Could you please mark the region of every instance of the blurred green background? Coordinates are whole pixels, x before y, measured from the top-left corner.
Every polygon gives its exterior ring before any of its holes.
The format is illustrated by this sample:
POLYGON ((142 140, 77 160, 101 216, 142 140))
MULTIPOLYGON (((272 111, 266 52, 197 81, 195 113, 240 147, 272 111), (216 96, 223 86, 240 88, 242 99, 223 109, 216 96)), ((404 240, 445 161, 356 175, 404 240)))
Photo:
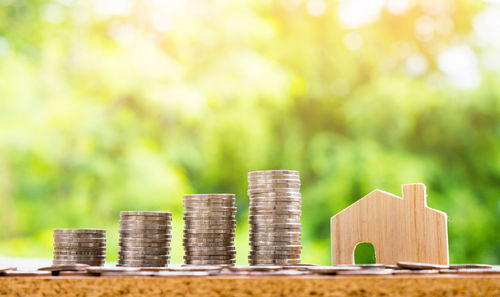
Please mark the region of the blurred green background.
POLYGON ((471 0, 341 0, 284 0, 280 1, 188 0, 0 0, 0 256, 52 257, 52 228, 71 227, 107 228, 108 234, 108 261, 116 261, 119 210, 164 210, 174 212, 172 263, 182 262, 182 194, 191 193, 234 192, 237 196, 237 264, 247 264, 248 244, 246 172, 264 169, 293 169, 301 171, 303 202, 303 263, 330 264, 329 218, 377 187, 401 196, 401 183, 424 182, 427 186, 429 206, 448 213, 450 259, 452 263, 473 262, 500 263, 500 3, 471 0))

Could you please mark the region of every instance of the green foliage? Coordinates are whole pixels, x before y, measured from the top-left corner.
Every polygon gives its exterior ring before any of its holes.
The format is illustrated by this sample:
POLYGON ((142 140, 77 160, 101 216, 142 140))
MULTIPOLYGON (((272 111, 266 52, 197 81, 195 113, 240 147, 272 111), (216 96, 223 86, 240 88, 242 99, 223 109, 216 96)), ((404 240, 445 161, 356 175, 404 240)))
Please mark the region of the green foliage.
POLYGON ((350 30, 340 25, 338 2, 328 2, 321 17, 308 14, 308 2, 226 1, 178 1, 163 10, 151 6, 154 1, 132 1, 132 10, 114 14, 97 9, 105 1, 4 1, 0 3, 0 254, 51 257, 51 229, 63 227, 99 227, 108 229, 108 260, 116 259, 119 210, 166 210, 174 212, 172 260, 178 263, 182 260, 182 194, 224 192, 237 194, 237 234, 238 264, 245 264, 248 250, 246 175, 249 170, 272 169, 295 169, 301 171, 303 200, 303 262, 328 264, 330 260, 329 217, 376 188, 400 195, 402 183, 422 182, 427 185, 429 206, 449 213, 450 261, 500 263, 500 187, 500 85, 497 72, 480 64, 481 84, 467 91, 449 83, 438 63, 440 52, 457 44, 467 44, 478 56, 488 49, 478 45, 471 39, 473 18, 485 8, 474 1, 421 1, 402 14, 390 14, 384 7, 378 20, 350 30), (415 24, 426 14, 438 22, 444 19, 452 22, 452 32, 435 33, 430 40, 415 35, 415 24), (428 61, 425 73, 409 75, 406 70, 408 58, 417 53, 428 61), (428 7, 434 3, 440 9, 437 13, 428 7))

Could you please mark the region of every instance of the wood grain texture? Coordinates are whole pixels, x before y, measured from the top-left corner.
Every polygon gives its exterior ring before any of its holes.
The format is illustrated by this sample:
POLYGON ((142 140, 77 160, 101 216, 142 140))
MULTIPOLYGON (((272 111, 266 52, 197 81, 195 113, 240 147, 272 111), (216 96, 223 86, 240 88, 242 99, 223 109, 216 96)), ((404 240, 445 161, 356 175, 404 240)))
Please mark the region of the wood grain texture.
POLYGON ((500 296, 500 276, 496 275, 486 276, 438 276, 354 276, 350 277, 332 276, 277 277, 264 276, 260 277, 53 277, 39 278, 33 277, 0 277, 0 296, 149 296, 254 296, 258 297, 275 296, 337 296, 365 297, 370 296, 413 297, 496 297, 500 296))
POLYGON ((332 264, 354 264, 354 249, 360 242, 370 242, 374 246, 377 263, 394 264, 400 261, 418 262, 449 265, 447 226, 447 217, 445 213, 427 207, 426 202, 425 184, 407 184, 402 186, 404 194, 402 198, 380 190, 375 190, 331 218, 331 236, 332 264))

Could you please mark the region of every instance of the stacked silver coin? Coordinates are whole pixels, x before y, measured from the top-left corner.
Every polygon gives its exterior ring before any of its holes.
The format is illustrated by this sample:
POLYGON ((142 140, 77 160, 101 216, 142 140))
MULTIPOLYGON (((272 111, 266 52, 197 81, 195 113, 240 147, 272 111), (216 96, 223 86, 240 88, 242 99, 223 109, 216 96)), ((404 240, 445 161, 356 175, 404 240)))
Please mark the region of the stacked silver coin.
POLYGON ((118 266, 131 267, 164 267, 169 264, 170 256, 169 256, 171 236, 171 228, 172 214, 169 212, 143 211, 122 211, 120 214, 120 220, 119 239, 118 266))
POLYGON ((236 211, 234 194, 195 194, 184 196, 184 221, 185 223, 183 244, 185 252, 184 260, 185 264, 200 265, 234 265, 236 252, 234 244, 235 227, 236 225, 235 217, 236 211))
POLYGON ((249 212, 250 238, 250 248, 249 261, 250 265, 273 265, 296 264, 300 263, 301 243, 301 225, 300 221, 301 211, 300 177, 298 171, 280 170, 248 172, 248 194, 250 198, 249 212))
POLYGON ((53 233, 54 241, 53 265, 62 265, 85 264, 93 266, 100 266, 104 265, 106 256, 106 230, 100 229, 54 229, 53 233))

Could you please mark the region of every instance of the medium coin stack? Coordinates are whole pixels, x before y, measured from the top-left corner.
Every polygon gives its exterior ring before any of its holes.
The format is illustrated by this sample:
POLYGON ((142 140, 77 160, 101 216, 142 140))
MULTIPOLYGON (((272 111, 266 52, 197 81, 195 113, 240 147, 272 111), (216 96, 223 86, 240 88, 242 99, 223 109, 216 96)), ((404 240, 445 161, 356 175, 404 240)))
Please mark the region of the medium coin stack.
POLYGON ((249 261, 250 265, 275 265, 296 264, 300 263, 301 243, 301 225, 300 221, 301 209, 300 178, 298 171, 280 170, 248 172, 248 194, 250 198, 249 212, 250 238, 250 248, 249 261))
POLYGON ((120 216, 119 243, 120 249, 118 253, 118 266, 129 267, 164 267, 168 265, 170 257, 169 255, 170 247, 172 214, 169 212, 143 211, 121 211, 120 216))
POLYGON ((93 266, 104 266, 106 255, 106 230, 100 229, 53 229, 54 244, 53 265, 63 265, 86 264, 93 266))
POLYGON ((234 265, 236 252, 234 244, 235 226, 236 226, 235 215, 236 211, 234 194, 193 194, 184 196, 184 221, 185 223, 183 244, 185 252, 184 260, 185 264, 200 265, 221 265, 223 264, 234 265))

